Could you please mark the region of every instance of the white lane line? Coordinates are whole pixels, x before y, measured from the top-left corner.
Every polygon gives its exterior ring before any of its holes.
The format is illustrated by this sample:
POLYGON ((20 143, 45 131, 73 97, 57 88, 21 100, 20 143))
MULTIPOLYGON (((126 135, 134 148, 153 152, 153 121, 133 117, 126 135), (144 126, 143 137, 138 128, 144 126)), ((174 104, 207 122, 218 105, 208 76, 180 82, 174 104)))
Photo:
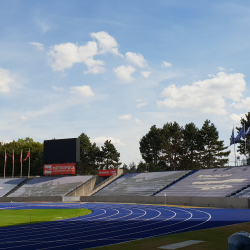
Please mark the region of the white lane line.
MULTIPOLYGON (((108 246, 116 244, 120 244, 133 241, 149 238, 159 237, 160 236, 170 234, 176 232, 182 231, 190 228, 196 227, 200 225, 205 223, 211 219, 211 214, 208 213, 204 211, 197 210, 197 211, 207 213, 210 217, 205 221, 199 224, 192 226, 182 229, 173 231, 167 233, 159 234, 155 234, 157 235, 142 238, 138 238, 130 240, 128 240, 118 243, 114 243, 106 245, 104 246, 108 246)), ((96 247, 91 247, 87 249, 95 248, 96 247)), ((156 228, 154 229, 158 229, 160 228, 156 228)), ((44 249, 39 249, 42 250, 44 249)), ((166 227, 165 225, 164 227, 166 227)), ((161 228, 163 228, 162 226, 161 228)), ((140 231, 139 233, 141 233, 140 231)), ((111 238, 110 240, 112 240, 111 238)), ((79 244, 81 244, 80 242, 79 244)))
MULTIPOLYGON (((69 219, 64 219, 66 220, 54 221, 55 223, 56 221, 56 225, 53 225, 53 221, 49 222, 45 222, 45 223, 49 223, 43 226, 40 223, 35 225, 36 224, 29 226, 31 225, 23 226, 22 225, 22 229, 27 228, 33 232, 35 230, 41 231, 43 229, 47 231, 49 229, 62 229, 60 228, 56 228, 61 224, 65 225, 65 221, 67 221, 69 226, 71 224, 75 226, 75 220, 73 221, 69 219), (38 228, 30 228, 36 226, 38 228), (38 225, 40 224, 41 226, 38 225), (48 225, 49 224, 51 225, 48 225)), ((103 209, 98 209, 100 210, 104 210, 105 212, 101 214, 98 214, 94 216, 88 216, 87 220, 91 219, 94 217, 100 216, 106 213, 107 213, 107 211, 103 209)), ((10 233, 15 233, 15 230, 11 229, 13 228, 8 228, 10 232, 7 232, 4 228, 4 232, 1 233, 6 233, 9 236, 10 233)), ((119 214, 118 213, 120 212, 117 210, 116 209, 117 213, 109 216, 103 217, 106 218, 119 214)), ((81 221, 81 218, 86 216, 80 216, 82 217, 77 217, 80 218, 76 221, 81 221)), ((20 232, 20 229, 16 229, 16 231, 20 232)), ((2 235, 4 234, 0 234, 2 235)))
MULTIPOLYGON (((20 247, 24 247, 37 245, 38 244, 33 242, 32 244, 23 245, 15 246, 19 248, 20 247)), ((147 220, 151 220, 155 218, 156 218, 161 215, 161 212, 160 212, 159 211, 154 209, 149 209, 152 210, 158 211, 159 213, 157 216, 147 219, 147 220)), ((50 243, 63 241, 67 241, 65 239, 64 240, 56 241, 57 240, 50 241, 46 240, 45 242, 50 243)), ((75 237, 70 239, 70 240, 80 238, 82 239, 84 237, 90 237, 88 236, 81 236, 79 237, 75 237)), ((0 248, 1 249, 14 248, 12 247, 3 247, 5 248, 0 248)), ((129 230, 133 228, 139 228, 137 227, 131 227, 130 229, 126 229, 124 230, 129 230)), ((118 231, 109 231, 109 233, 116 232, 118 231)), ((58 237, 56 236, 51 236, 53 237, 48 237, 50 238, 58 237)), ((92 236, 96 235, 100 235, 100 232, 99 234, 90 235, 92 236)), ((144 227, 144 225, 140 226, 138 227, 144 227)), ((18 243, 20 243, 23 241, 18 241, 18 243)), ((106 234, 106 232, 102 233, 101 234, 106 234)), ((175 215, 172 217, 175 217, 176 216, 176 212, 175 215)), ((134 223, 132 224, 137 224, 135 223, 134 223)), ((70 235, 68 234, 67 234, 65 235, 70 235)), ((60 235, 61 237, 63 236, 61 235, 60 235)))
MULTIPOLYGON (((66 228, 68 229, 63 231, 64 235, 70 235, 74 234, 73 231, 78 231, 80 230, 75 227, 75 222, 73 228, 68 227, 66 228), (67 233, 68 230, 71 233, 67 233)), ((20 237, 22 235, 27 235, 27 229, 26 231, 21 233, 15 234, 15 236, 11 238, 11 236, 10 238, 8 233, 8 240, 18 237, 20 237)), ((126 217, 132 214, 133 212, 131 210, 127 209, 125 209, 130 211, 130 213, 125 215, 126 216, 119 217, 118 219, 126 217)), ((41 235, 41 231, 39 227, 37 230, 39 230, 39 233, 37 234, 32 233, 32 237, 36 236, 36 235, 40 236, 41 235)), ((89 233, 91 231, 97 231, 95 230, 89 230, 89 228, 95 227, 97 226, 88 226, 87 228, 89 233)), ((120 213, 119 212, 117 209, 113 209, 117 211, 116 215, 120 213)), ((106 221, 110 221, 116 219, 118 218, 116 218, 112 219, 106 221)), ((111 216, 107 216, 104 218, 110 217, 115 215, 110 215, 111 216)), ((46 228, 46 232, 48 232, 48 228, 47 226, 46 228)), ((114 223, 106 223, 109 224, 116 224, 114 223)), ((102 228, 98 230, 103 230, 102 228)), ((51 236, 54 237, 58 237, 56 236, 51 236)), ((109 227, 107 228, 111 228, 113 227, 109 227)), ((58 228, 56 229, 60 229, 62 228, 58 228)), ((2 243, 0 242, 0 244, 4 244, 2 243)), ((81 228, 82 229, 85 227, 81 228)), ((139 217, 141 217, 140 215, 139 217)), ((50 233, 46 233, 48 234, 50 233)), ((62 236, 61 234, 60 236, 62 236)), ((80 220, 79 221, 80 223, 80 220)))
MULTIPOLYGON (((107 220, 108 221, 120 219, 126 217, 127 217, 132 214, 132 211, 128 209, 123 208, 123 209, 131 211, 129 212, 131 213, 124 216, 117 218, 115 218, 107 220)), ((73 231, 77 231, 79 230, 75 228, 75 222, 74 225, 73 229, 67 227, 68 229, 63 232, 66 233, 68 231, 72 232, 71 233, 71 235, 73 231)), ((145 215, 146 213, 145 211, 141 210, 141 211, 145 212, 142 215, 131 219, 126 220, 133 220, 141 217, 145 215)), ((117 224, 122 222, 118 221, 116 222, 108 223, 104 224, 106 225, 113 224, 111 225, 117 224)), ((86 226, 88 230, 88 233, 90 228, 97 227, 95 226, 86 226)), ((40 233, 36 235, 41 235, 41 228, 37 228, 37 229, 39 232, 40 233)), ((49 227, 47 227, 46 226, 45 231, 48 232, 49 227)), ((94 224, 99 224, 99 221, 94 221, 97 223, 91 223, 94 224)), ((27 230, 26 229, 25 233, 21 233, 21 235, 23 234, 27 234, 27 230)), ((78 222, 82 222, 84 220, 79 219, 78 222)), ((14 239, 17 235, 20 235, 20 232, 19 234, 15 234, 15 235, 14 239)), ((8 240, 10 235, 8 232, 8 240)), ((32 234, 33 238, 36 234, 32 234)), ((109 216, 102 218, 103 219, 107 218, 109 216)), ((82 227, 83 230, 86 227, 82 227)), ((60 228, 55 228, 58 229, 62 229, 60 228)), ((31 228, 32 232, 34 231, 31 228)), ((91 230, 94 231, 96 230, 91 230)), ((85 219, 84 217, 83 219, 85 219)))
MULTIPOLYGON (((71 232, 75 231, 79 231, 79 228, 75 228, 75 225, 73 229, 71 228, 67 228, 69 229, 62 232, 66 235, 70 235, 75 234, 71 232), (72 233, 67 233, 65 232, 69 231, 72 233)), ((94 230, 87 230, 89 231, 87 232, 94 231, 103 230, 103 228, 101 228, 97 230, 96 229, 94 230)), ((138 218, 146 214, 146 211, 144 211, 144 214, 140 216, 136 217, 138 218)), ((8 240, 13 239, 13 238, 9 238, 8 236, 8 240)), ((24 235, 28 234, 25 232, 21 234, 26 234, 24 235)), ((114 224, 114 222, 112 223, 107 223, 110 224, 114 224)), ((107 227, 109 228, 113 228, 114 226, 112 227, 107 227)), ((88 229, 91 227, 89 225, 88 229)), ((58 237, 56 236, 51 236, 54 237, 58 237)), ((21 242, 23 241, 19 241, 17 242, 21 242)), ((0 244, 4 244, 2 243, 0 242, 0 244)), ((132 214, 132 212, 130 209, 129 212, 130 210, 132 214)), ((34 236, 34 234, 31 235, 34 236)), ((127 216, 122 216, 125 217, 127 216)), ((131 223, 134 224, 136 223, 131 223)), ((40 235, 42 234, 37 234, 40 235)), ((132 219, 134 219, 133 217, 132 219)), ((105 229, 107 229, 106 227, 105 229)), ((47 229, 46 231, 48 231, 47 229)), ((60 236, 62 236, 61 234, 60 236)), ((17 237, 13 237, 15 238, 17 237)), ((50 236, 49 238, 51 238, 50 236)))
MULTIPOLYGON (((79 243, 74 243, 63 245, 61 243, 60 247, 65 247, 75 245, 82 244, 88 242, 98 241, 105 240, 112 240, 117 237, 121 237, 121 235, 113 237, 107 237, 99 239, 89 240, 83 241, 79 243)), ((172 217, 162 221, 154 223, 151 223, 150 225, 160 223, 164 221, 167 221, 173 218, 177 215, 175 212, 168 209, 165 210, 167 210, 174 213, 174 217, 173 215, 172 217)), ((56 246, 52 247, 42 248, 39 250, 43 250, 53 248, 53 249, 58 247, 60 246, 56 246)), ((145 225, 143 225, 142 226, 134 227, 128 228, 130 229, 125 229, 126 230, 129 230, 142 227, 145 227, 145 225)), ((132 232, 134 233, 124 234, 122 234, 122 236, 134 234, 136 234, 136 232, 132 232)), ((159 212, 159 215, 154 218, 160 216, 161 212, 155 209, 151 209, 159 212)), ((70 239, 72 241, 74 239, 81 238, 79 237, 75 237, 70 239)), ((146 231, 148 231, 153 230, 155 229, 151 229, 147 230, 143 230, 146 231)), ((117 232, 117 231, 116 231, 112 231, 108 233, 117 232)), ((121 232, 125 230, 123 229, 118 232, 121 232)), ((152 217, 150 220, 153 219, 152 217)), ((146 225, 146 226, 150 226, 148 225, 146 225)), ((192 216, 191 214, 191 216, 190 219, 192 216)), ((177 224, 179 223, 174 223, 177 224)), ((139 231, 142 232, 144 231, 139 231)), ((101 233, 104 234, 106 233, 101 233)), ((96 234, 99 235, 101 234, 96 234)), ((54 240, 53 242, 55 242, 54 240)), ((59 240, 58 242, 60 242, 59 240)))
MULTIPOLYGON (((40 231, 42 229, 46 230, 51 229, 62 229, 59 227, 62 223, 62 225, 65 225, 65 222, 68 219, 57 221, 52 221, 48 222, 40 223, 24 226, 22 226, 22 229, 28 228, 28 232, 29 230, 33 232, 34 230, 38 230, 40 231), (56 225, 51 224, 54 222, 56 222, 56 225), (43 224, 46 223, 46 225, 43 224), (47 225, 50 224, 52 225, 47 225), (42 226, 43 225, 45 226, 42 226), (35 228, 36 227, 38 228, 35 228)), ((4 228, 4 231, 0 233, 2 237, 4 233, 8 236, 12 233, 16 235, 16 231, 18 232, 20 231, 20 227, 19 229, 14 229, 10 227, 6 228, 4 228)), ((95 215, 96 216, 91 216, 87 218, 91 218, 103 215, 104 214, 106 214, 107 211, 103 209, 98 209, 104 211, 104 213, 95 215)), ((75 220, 74 222, 70 221, 68 221, 68 225, 75 225, 75 220)), ((1 228, 0 230, 1 232, 1 228)))

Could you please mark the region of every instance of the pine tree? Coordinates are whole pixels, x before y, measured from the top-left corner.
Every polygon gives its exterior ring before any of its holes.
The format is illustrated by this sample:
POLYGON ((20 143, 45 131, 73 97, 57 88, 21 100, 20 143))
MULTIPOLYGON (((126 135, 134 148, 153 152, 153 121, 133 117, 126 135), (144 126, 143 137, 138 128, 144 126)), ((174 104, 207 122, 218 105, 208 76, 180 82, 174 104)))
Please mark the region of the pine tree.
POLYGON ((161 129, 157 128, 156 129, 156 125, 153 125, 150 129, 150 130, 146 135, 142 137, 139 143, 140 145, 139 149, 143 159, 146 163, 150 163, 153 162, 154 166, 155 169, 158 170, 158 164, 160 160, 161 147, 162 141, 162 134, 161 129))
POLYGON ((101 163, 102 169, 114 169, 115 167, 117 170, 122 163, 119 162, 120 154, 116 149, 114 145, 111 142, 111 140, 106 140, 104 144, 105 145, 101 147, 102 161, 102 165, 101 163))
POLYGON ((90 139, 86 134, 82 133, 79 137, 80 141, 80 161, 76 166, 78 175, 79 174, 97 174, 98 170, 99 164, 102 161, 101 156, 100 148, 96 146, 96 144, 95 143, 91 144, 90 139))
POLYGON ((178 170, 180 167, 182 161, 182 157, 184 152, 184 147, 183 128, 176 122, 172 123, 167 123, 163 126, 162 131, 162 138, 161 149, 162 147, 161 154, 161 158, 171 170, 178 170))
POLYGON ((201 152, 201 163, 204 169, 205 168, 210 168, 223 167, 228 161, 228 159, 223 157, 227 157, 230 153, 230 151, 224 151, 229 147, 225 147, 223 141, 219 141, 219 134, 215 126, 210 120, 206 120, 203 125, 201 131, 200 129, 200 134, 202 142, 203 149, 201 152))
POLYGON ((183 160, 181 164, 181 169, 197 169, 201 168, 200 159, 200 152, 202 149, 201 137, 199 131, 199 130, 195 125, 194 123, 190 123, 185 125, 185 127, 183 131, 184 137, 184 153, 183 160))

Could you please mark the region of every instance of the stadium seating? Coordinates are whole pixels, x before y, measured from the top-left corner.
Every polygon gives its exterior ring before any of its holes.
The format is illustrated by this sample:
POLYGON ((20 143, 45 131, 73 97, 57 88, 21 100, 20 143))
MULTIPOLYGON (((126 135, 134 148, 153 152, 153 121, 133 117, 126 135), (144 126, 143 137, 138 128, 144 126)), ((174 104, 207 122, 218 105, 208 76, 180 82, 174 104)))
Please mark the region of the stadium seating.
POLYGON ((189 196, 212 197, 227 197, 231 196, 250 184, 250 166, 245 167, 229 167, 225 168, 205 169, 197 171, 184 178, 178 182, 171 186, 163 190, 156 195, 158 196, 164 196, 165 194, 168 196, 189 196))
POLYGON ((118 196, 122 195, 141 196, 149 196, 153 195, 157 192, 169 185, 175 181, 189 173, 191 171, 168 171, 164 172, 160 172, 140 173, 130 173, 122 176, 101 190, 94 194, 94 196, 118 196))
POLYGON ((26 197, 47 196, 64 196, 73 191, 78 187, 80 186, 93 177, 92 175, 87 175, 89 176, 82 176, 60 177, 43 177, 35 178, 28 182, 7 197, 26 197))
POLYGON ((246 198, 250 198, 250 187, 246 186, 245 189, 244 189, 233 195, 231 196, 235 197, 246 198))
POLYGON ((23 181, 27 179, 25 178, 1 178, 0 181, 0 197, 2 197, 13 189, 18 185, 23 182, 23 181))

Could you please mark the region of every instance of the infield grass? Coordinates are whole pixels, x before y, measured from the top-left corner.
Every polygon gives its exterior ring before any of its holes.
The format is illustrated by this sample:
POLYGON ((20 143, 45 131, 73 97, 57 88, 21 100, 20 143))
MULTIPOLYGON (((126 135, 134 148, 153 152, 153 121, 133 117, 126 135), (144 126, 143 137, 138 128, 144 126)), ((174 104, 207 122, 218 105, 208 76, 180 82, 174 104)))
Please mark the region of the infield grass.
POLYGON ((43 222, 54 221, 59 220, 81 216, 89 214, 92 212, 91 210, 79 208, 80 209, 22 209, 4 210, 0 210, 0 227, 12 226, 17 225, 36 223, 43 222))
MULTIPOLYGON (((119 244, 98 248, 92 248, 92 250, 153 250, 159 250, 159 247, 164 246, 170 244, 181 242, 189 240, 196 240, 205 241, 205 242, 193 245, 186 247, 180 248, 180 250, 224 250, 228 249, 228 237, 236 232, 243 231, 250 232, 250 222, 246 223, 243 223, 227 226, 208 229, 189 232, 176 234, 146 239, 140 240, 119 244)), ((109 243, 112 244, 112 242, 109 243)))

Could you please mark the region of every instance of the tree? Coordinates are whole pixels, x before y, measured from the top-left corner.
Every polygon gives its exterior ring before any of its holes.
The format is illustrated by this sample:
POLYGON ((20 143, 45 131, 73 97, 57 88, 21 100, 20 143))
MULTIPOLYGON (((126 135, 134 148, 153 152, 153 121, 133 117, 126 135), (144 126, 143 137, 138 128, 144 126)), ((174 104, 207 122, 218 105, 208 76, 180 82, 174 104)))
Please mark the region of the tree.
POLYGON ((102 160, 101 157, 101 153, 100 149, 95 143, 91 144, 90 139, 86 134, 82 133, 79 137, 80 141, 80 162, 76 164, 78 174, 97 174, 99 166, 99 164, 102 160))
POLYGON ((142 137, 139 143, 140 143, 140 152, 144 161, 147 163, 153 162, 155 169, 158 169, 158 163, 160 159, 159 156, 160 158, 162 140, 162 136, 161 129, 157 128, 156 129, 156 125, 153 125, 150 129, 150 130, 146 135, 142 137))
POLYGON ((135 171, 137 168, 137 167, 134 161, 130 163, 129 166, 129 170, 131 170, 135 171))
MULTIPOLYGON (((28 137, 24 139, 19 139, 16 141, 12 140, 14 141, 7 143, 0 143, 0 169, 1 173, 0 174, 3 175, 4 169, 4 159, 5 149, 7 154, 6 172, 6 176, 11 176, 12 174, 12 160, 13 148, 14 150, 14 175, 16 176, 20 176, 20 172, 21 166, 20 159, 21 149, 23 152, 23 160, 27 155, 30 148, 31 155, 30 158, 30 175, 43 175, 43 156, 44 148, 43 144, 39 142, 36 142, 31 138, 28 137)), ((22 162, 22 175, 27 177, 28 173, 28 167, 29 161, 27 160, 22 162)))
POLYGON ((116 150, 115 146, 111 143, 111 140, 106 140, 104 144, 105 145, 101 147, 102 162, 101 167, 102 165, 102 169, 112 169, 114 168, 118 169, 121 164, 119 161, 120 161, 120 153, 116 150))
POLYGON ((185 127, 183 131, 184 137, 184 154, 182 164, 182 169, 197 169, 201 168, 200 159, 200 152, 203 148, 202 145, 201 137, 199 131, 199 130, 195 125, 194 123, 190 123, 185 125, 185 127))
POLYGON ((176 122, 172 123, 165 123, 162 129, 162 136, 163 134, 161 146, 162 148, 161 152, 162 154, 161 159, 165 161, 166 165, 167 168, 167 166, 172 170, 178 170, 180 167, 182 161, 182 157, 184 152, 183 128, 176 122))
POLYGON ((223 157, 228 157, 230 153, 230 151, 223 151, 229 147, 224 147, 224 141, 219 141, 219 134, 215 126, 210 120, 206 120, 203 125, 200 131, 200 134, 202 142, 203 150, 200 151, 201 155, 201 163, 204 169, 205 168, 211 168, 222 167, 229 161, 223 157))

